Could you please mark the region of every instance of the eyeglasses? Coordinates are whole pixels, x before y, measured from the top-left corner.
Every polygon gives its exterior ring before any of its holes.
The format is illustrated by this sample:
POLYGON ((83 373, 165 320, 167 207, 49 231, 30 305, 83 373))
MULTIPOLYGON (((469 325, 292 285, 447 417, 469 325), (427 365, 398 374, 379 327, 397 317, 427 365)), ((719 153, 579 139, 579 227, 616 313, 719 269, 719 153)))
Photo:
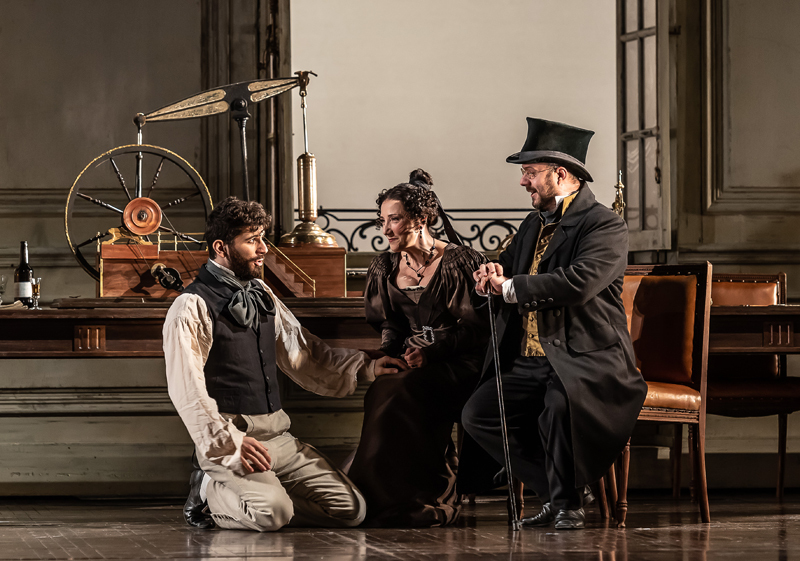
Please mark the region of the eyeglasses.
POLYGON ((530 180, 533 180, 537 174, 544 172, 551 171, 558 169, 558 165, 551 165, 546 168, 539 170, 527 170, 523 167, 520 168, 522 176, 530 180))

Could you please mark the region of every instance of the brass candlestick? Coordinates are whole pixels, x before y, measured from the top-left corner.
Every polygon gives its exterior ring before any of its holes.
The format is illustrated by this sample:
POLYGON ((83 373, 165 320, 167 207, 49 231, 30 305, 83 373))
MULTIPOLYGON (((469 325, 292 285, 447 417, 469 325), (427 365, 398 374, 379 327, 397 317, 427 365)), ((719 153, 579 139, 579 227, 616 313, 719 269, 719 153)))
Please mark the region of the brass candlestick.
POLYGON ((617 213, 620 217, 624 218, 624 211, 626 204, 624 200, 623 192, 622 192, 625 187, 622 181, 622 172, 620 169, 618 181, 615 187, 616 190, 615 199, 612 205, 612 210, 617 213))
POLYGON ((298 194, 298 212, 300 223, 289 233, 282 236, 278 245, 286 247, 311 246, 334 248, 338 246, 334 236, 326 232, 315 223, 318 216, 317 209, 316 157, 308 151, 308 138, 306 112, 306 106, 307 86, 309 82, 309 74, 317 75, 309 71, 298 71, 301 102, 301 108, 303 112, 304 146, 305 152, 298 157, 297 162, 298 194))

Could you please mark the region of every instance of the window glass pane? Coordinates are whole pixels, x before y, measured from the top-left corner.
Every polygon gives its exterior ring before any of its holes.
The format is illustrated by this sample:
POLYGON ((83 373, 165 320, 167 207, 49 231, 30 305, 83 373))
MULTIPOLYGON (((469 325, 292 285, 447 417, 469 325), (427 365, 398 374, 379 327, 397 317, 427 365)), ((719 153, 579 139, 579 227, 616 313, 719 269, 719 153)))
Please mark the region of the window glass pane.
POLYGON ((651 128, 657 126, 657 69, 656 36, 650 36, 643 39, 644 89, 644 128, 651 128))
POLYGON ((656 0, 643 0, 643 6, 642 4, 643 14, 643 28, 656 27, 656 0))
POLYGON ((638 49, 639 41, 635 40, 625 43, 625 58, 624 62, 625 66, 625 131, 640 130, 639 101, 639 72, 638 49))
POLYGON ((625 0, 625 21, 624 32, 628 33, 639 30, 638 8, 639 0, 625 0))
POLYGON ((656 169, 658 165, 658 150, 657 152, 658 140, 655 136, 644 139, 644 180, 645 184, 644 195, 644 230, 656 230, 660 228, 661 192, 660 185, 656 181, 656 169))
POLYGON ((639 140, 625 142, 626 163, 625 176, 626 215, 629 231, 641 231, 640 196, 639 165, 639 140))

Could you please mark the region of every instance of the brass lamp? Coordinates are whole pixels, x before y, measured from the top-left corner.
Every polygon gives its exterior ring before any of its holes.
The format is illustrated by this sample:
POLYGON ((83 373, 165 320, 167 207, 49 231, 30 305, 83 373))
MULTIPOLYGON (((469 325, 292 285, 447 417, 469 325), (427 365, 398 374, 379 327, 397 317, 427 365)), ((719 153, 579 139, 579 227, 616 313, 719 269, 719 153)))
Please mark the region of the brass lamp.
POLYGON ((298 71, 301 103, 303 114, 304 142, 305 152, 298 157, 297 162, 298 194, 298 211, 300 223, 289 233, 282 236, 278 245, 285 247, 312 246, 330 248, 336 248, 338 245, 333 235, 326 232, 315 223, 318 216, 317 209, 316 162, 315 156, 308 151, 308 141, 305 99, 307 95, 307 86, 309 82, 309 74, 317 75, 308 71, 298 71))

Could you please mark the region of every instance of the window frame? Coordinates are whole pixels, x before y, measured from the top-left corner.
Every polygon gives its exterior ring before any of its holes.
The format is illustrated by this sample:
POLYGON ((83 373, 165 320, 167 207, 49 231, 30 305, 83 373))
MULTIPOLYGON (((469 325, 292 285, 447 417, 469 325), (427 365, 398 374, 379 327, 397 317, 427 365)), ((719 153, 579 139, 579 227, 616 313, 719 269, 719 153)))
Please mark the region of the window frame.
MULTIPOLYGON (((655 26, 644 27, 644 0, 617 0, 617 94, 618 168, 622 171, 624 184, 630 189, 634 188, 629 177, 627 162, 627 142, 638 141, 638 171, 636 184, 639 216, 631 217, 631 204, 626 205, 624 216, 629 228, 629 251, 670 250, 672 246, 671 207, 672 178, 670 171, 670 85, 669 1, 655 0, 655 26), (655 94, 656 126, 645 127, 645 79, 648 61, 644 58, 644 42, 647 37, 655 37, 656 45, 655 75, 656 79, 655 94), (627 95, 628 88, 626 46, 635 41, 637 45, 638 128, 627 131, 627 95), (646 169, 645 143, 648 138, 656 138, 655 169, 646 169), (637 11, 637 30, 629 32, 625 31, 626 8, 634 3, 637 11), (654 195, 647 193, 648 174, 652 174, 658 189, 656 205, 648 205, 654 195), (656 210, 656 227, 647 227, 645 211, 656 210)), ((626 204, 630 200, 630 190, 626 194, 626 204)))

